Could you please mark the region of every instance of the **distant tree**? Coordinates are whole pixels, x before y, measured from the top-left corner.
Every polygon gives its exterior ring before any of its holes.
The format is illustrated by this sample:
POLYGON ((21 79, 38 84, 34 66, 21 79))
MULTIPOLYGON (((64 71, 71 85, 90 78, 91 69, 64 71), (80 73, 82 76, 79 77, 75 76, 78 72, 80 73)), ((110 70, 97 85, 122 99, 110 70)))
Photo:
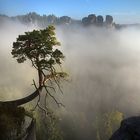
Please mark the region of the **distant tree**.
MULTIPOLYGON (((54 83, 58 86, 61 91, 61 89, 59 83, 61 78, 63 79, 67 74, 63 72, 58 72, 56 69, 56 65, 60 66, 61 69, 61 64, 64 57, 63 53, 58 49, 57 50, 57 46, 60 46, 60 42, 58 42, 55 36, 55 30, 54 26, 49 26, 45 29, 41 30, 34 30, 30 32, 25 32, 25 34, 23 35, 19 35, 17 39, 13 44, 12 54, 15 59, 16 57, 16 59, 18 63, 22 63, 26 61, 27 59, 31 62, 33 67, 38 71, 38 85, 33 79, 33 83, 36 89, 36 91, 30 95, 22 99, 15 101, 16 106, 17 105, 20 105, 28 102, 32 100, 36 97, 41 95, 43 89, 47 90, 46 91, 46 97, 47 95, 50 96, 56 102, 58 106, 62 104, 57 101, 53 95, 49 92, 49 88, 53 89, 55 92, 55 90, 52 84, 52 86, 48 86, 47 84, 48 80, 51 84, 54 83)), ((40 100, 40 97, 37 104, 37 106, 41 108, 39 104, 40 100)))

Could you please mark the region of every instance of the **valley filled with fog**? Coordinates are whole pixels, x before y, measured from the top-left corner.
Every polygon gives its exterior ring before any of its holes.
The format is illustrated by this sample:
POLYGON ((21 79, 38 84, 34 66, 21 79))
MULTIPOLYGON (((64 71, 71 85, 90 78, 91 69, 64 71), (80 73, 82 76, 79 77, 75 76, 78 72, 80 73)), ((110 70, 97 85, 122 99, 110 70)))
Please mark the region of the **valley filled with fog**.
MULTIPOLYGON (((139 42, 140 31, 140 27, 128 27, 118 30, 114 28, 96 27, 94 26, 84 27, 80 25, 56 25, 56 33, 58 40, 62 43, 60 48, 64 53, 65 57, 63 68, 69 75, 69 81, 62 84, 63 95, 57 94, 58 98, 65 106, 65 108, 58 108, 55 114, 58 114, 59 118, 60 127, 65 134, 64 138, 68 140, 70 139, 77 140, 84 140, 93 138, 97 138, 97 130, 96 126, 98 122, 97 118, 102 118, 107 113, 115 111, 123 114, 123 117, 134 116, 140 114, 140 40, 139 42)), ((26 31, 31 31, 34 29, 40 29, 41 27, 33 24, 27 25, 14 21, 5 21, 5 23, 0 26, 0 70, 1 74, 0 87, 0 97, 5 100, 9 100, 24 97, 29 94, 35 88, 31 86, 33 78, 36 78, 36 71, 32 67, 30 61, 23 64, 17 64, 16 60, 12 58, 11 52, 12 48, 12 44, 16 39, 19 34, 22 34, 26 31)))

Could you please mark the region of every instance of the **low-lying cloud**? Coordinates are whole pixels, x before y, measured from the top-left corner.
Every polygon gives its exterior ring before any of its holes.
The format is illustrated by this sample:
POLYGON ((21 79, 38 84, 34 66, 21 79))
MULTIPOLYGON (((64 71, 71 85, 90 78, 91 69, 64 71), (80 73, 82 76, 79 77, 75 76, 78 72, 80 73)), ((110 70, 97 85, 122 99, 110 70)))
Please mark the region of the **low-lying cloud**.
POLYGON ((62 43, 63 48, 67 57, 66 62, 68 71, 69 71, 72 78, 72 82, 69 88, 68 93, 66 96, 65 102, 70 104, 74 107, 78 102, 82 103, 78 105, 86 106, 85 102, 91 102, 91 106, 99 105, 104 107, 104 104, 108 105, 109 104, 111 108, 115 108, 121 111, 125 112, 125 110, 138 109, 136 112, 138 113, 139 107, 139 100, 138 102, 140 96, 139 92, 140 88, 139 84, 140 56, 140 40, 139 42, 140 29, 136 28, 128 28, 121 30, 116 31, 115 29, 89 28, 84 28, 80 27, 82 28, 59 29, 58 34, 62 43))
MULTIPOLYGON (((86 116, 85 120, 90 124, 96 113, 102 111, 102 112, 114 110, 117 110, 124 113, 125 116, 134 115, 139 115, 140 105, 140 43, 139 39, 140 33, 140 28, 127 28, 120 30, 101 28, 96 28, 92 27, 86 28, 78 26, 66 27, 68 26, 58 26, 56 32, 57 30, 57 36, 62 45, 62 49, 66 57, 64 68, 70 75, 71 82, 65 83, 63 87, 64 93, 65 94, 61 96, 62 102, 67 106, 63 111, 62 115, 70 115, 74 117, 80 118, 82 114, 87 114, 82 117, 86 116)), ((36 77, 36 73, 28 62, 24 64, 17 64, 16 60, 12 58, 11 52, 12 46, 13 41, 15 41, 18 35, 23 33, 26 31, 39 28, 32 25, 28 27, 19 23, 12 23, 7 22, 6 24, 0 27, 0 96, 6 100, 25 96, 30 91, 34 88, 31 86, 33 77, 36 77)))

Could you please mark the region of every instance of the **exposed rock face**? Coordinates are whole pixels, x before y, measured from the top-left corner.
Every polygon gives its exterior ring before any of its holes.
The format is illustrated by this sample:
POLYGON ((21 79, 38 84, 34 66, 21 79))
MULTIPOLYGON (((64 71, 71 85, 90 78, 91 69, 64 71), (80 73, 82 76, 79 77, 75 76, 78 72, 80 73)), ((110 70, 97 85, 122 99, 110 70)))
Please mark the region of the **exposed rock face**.
POLYGON ((113 17, 111 15, 107 15, 105 19, 104 19, 102 15, 97 16, 94 14, 90 14, 86 17, 82 18, 82 20, 78 19, 74 19, 68 16, 57 17, 54 15, 44 15, 42 16, 34 12, 31 12, 25 15, 20 15, 12 17, 9 17, 5 15, 0 15, 0 24, 5 24, 5 20, 18 21, 26 25, 31 24, 38 25, 40 27, 46 28, 47 26, 51 24, 56 25, 79 25, 81 24, 85 26, 94 26, 103 27, 105 26, 110 28, 114 27, 118 28, 123 27, 114 23, 113 22, 113 17))
POLYGON ((88 19, 91 25, 92 24, 96 24, 96 15, 94 14, 90 14, 89 16, 88 14, 88 19))
POLYGON ((96 17, 96 15, 95 14, 91 14, 89 15, 88 16, 83 18, 82 20, 82 24, 85 26, 94 26, 92 25, 102 27, 102 26, 105 27, 103 26, 110 28, 112 28, 114 25, 113 21, 113 17, 110 15, 106 15, 105 21, 102 15, 100 15, 96 17))
POLYGON ((88 17, 84 17, 82 20, 82 24, 85 26, 88 26, 89 24, 89 22, 88 17))
POLYGON ((36 125, 35 121, 32 121, 30 125, 30 128, 27 128, 31 130, 27 130, 29 131, 27 137, 26 136, 25 140, 36 140, 36 125))
POLYGON ((110 139, 111 140, 140 140, 140 117, 132 117, 128 118, 122 121, 121 124, 120 128, 114 133, 110 139))
POLYGON ((106 15, 106 21, 105 19, 106 24, 112 24, 113 22, 113 17, 109 15, 106 15))
POLYGON ((57 22, 57 17, 54 15, 48 15, 46 18, 44 15, 44 19, 45 17, 47 22, 48 20, 48 23, 53 24, 55 24, 56 20, 57 22))
POLYGON ((97 16, 96 22, 97 26, 102 26, 104 21, 103 16, 99 15, 100 16, 97 16))
POLYGON ((106 15, 106 18, 105 23, 106 27, 112 27, 113 25, 113 17, 109 15, 106 15))
POLYGON ((103 16, 100 15, 96 17, 96 15, 95 14, 92 14, 88 15, 88 17, 84 17, 82 20, 83 25, 86 26, 94 25, 99 26, 103 26, 104 22, 103 16))
POLYGON ((89 17, 84 17, 82 20, 83 25, 88 26, 92 25, 96 25, 96 15, 95 14, 91 14, 89 15, 87 16, 89 17))
POLYGON ((67 16, 62 16, 61 18, 60 16, 59 22, 60 20, 60 24, 70 24, 71 22, 71 18, 67 16))

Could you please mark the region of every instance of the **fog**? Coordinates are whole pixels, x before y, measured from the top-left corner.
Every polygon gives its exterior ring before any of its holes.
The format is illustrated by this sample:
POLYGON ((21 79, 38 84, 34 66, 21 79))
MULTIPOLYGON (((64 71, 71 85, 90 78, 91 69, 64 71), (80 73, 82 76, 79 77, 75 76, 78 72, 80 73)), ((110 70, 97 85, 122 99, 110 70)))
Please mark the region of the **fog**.
POLYGON ((12 49, 12 45, 18 36, 18 35, 22 34, 26 31, 28 31, 32 30, 36 28, 37 30, 37 27, 33 25, 25 26, 18 22, 6 21, 0 27, 0 78, 1 76, 0 85, 0 97, 4 100, 10 100, 20 98, 27 95, 28 93, 29 95, 33 88, 32 86, 31 86, 33 78, 35 78, 36 73, 35 72, 33 68, 32 70, 31 64, 28 62, 27 62, 23 64, 18 64, 16 60, 16 59, 13 58, 11 53, 12 49))
POLYGON ((66 56, 66 65, 67 69, 70 74, 72 82, 71 82, 66 90, 66 98, 64 102, 69 106, 74 108, 79 104, 83 110, 87 103, 88 103, 90 107, 95 106, 106 107, 104 106, 109 104, 112 108, 120 109, 120 111, 127 112, 126 110, 134 112, 139 114, 139 105, 140 95, 139 93, 140 89, 140 85, 139 81, 140 77, 139 73, 140 67, 140 54, 140 40, 139 42, 140 29, 136 28, 127 28, 118 31, 114 29, 90 28, 83 28, 79 28, 59 29, 58 34, 62 43, 63 48, 66 56))
MULTIPOLYGON (((64 29, 60 28, 58 31, 58 36, 62 42, 62 46, 66 55, 66 67, 69 74, 71 78, 71 82, 64 86, 64 96, 63 102, 66 106, 63 112, 64 118, 62 119, 62 125, 63 129, 69 132, 66 139, 78 139, 82 140, 91 139, 95 138, 96 133, 94 130, 94 126, 96 122, 96 117, 98 117, 101 122, 104 113, 110 112, 116 110, 123 113, 124 117, 133 116, 139 115, 140 105, 140 73, 140 43, 139 39, 140 33, 140 29, 136 28, 127 28, 118 31, 114 29, 94 28, 84 28, 74 28, 64 29), (71 132, 74 136, 70 135, 71 132)), ((105 133, 103 129, 101 135, 105 133)), ((104 140, 108 138, 103 137, 104 140)), ((103 123, 100 127, 102 127, 103 123)))
MULTIPOLYGON (((61 118, 71 123, 74 119, 78 120, 80 118, 79 122, 77 121, 77 127, 81 127, 85 131, 86 128, 89 132, 88 126, 84 124, 89 125, 98 112, 104 112, 113 110, 117 110, 124 113, 125 117, 133 115, 139 115, 140 105, 140 43, 139 39, 140 33, 140 28, 125 28, 121 30, 109 29, 103 28, 99 28, 91 27, 87 28, 80 26, 58 26, 56 31, 58 40, 61 42, 62 48, 66 57, 64 64, 64 69, 69 75, 69 82, 64 82, 63 89, 64 95, 60 95, 60 99, 66 107, 58 110, 63 112, 61 113, 62 117, 61 118)), ((22 64, 18 64, 15 59, 13 59, 11 54, 12 46, 13 41, 15 41, 18 35, 23 33, 26 31, 34 29, 38 29, 39 27, 33 25, 27 26, 23 25, 20 23, 9 22, 5 22, 5 24, 0 27, 0 74, 1 78, 0 83, 0 97, 6 100, 18 98, 25 96, 31 91, 33 90, 32 84, 32 80, 36 77, 36 71, 33 70, 29 62, 22 64)), ((81 131, 81 136, 84 139, 81 131)))

